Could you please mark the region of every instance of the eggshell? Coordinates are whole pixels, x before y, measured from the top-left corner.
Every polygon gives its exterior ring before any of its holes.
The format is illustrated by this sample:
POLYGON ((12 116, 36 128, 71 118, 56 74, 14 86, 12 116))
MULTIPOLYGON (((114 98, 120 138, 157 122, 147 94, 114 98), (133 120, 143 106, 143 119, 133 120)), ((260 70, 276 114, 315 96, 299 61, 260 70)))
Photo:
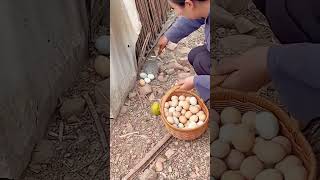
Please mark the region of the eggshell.
POLYGON ((178 102, 178 96, 172 96, 171 98, 172 102, 173 100, 177 100, 178 102))
MULTIPOLYGON (((275 169, 268 169, 264 170, 257 175, 255 179, 256 180, 283 180, 283 176, 282 176, 281 172, 275 169)), ((290 180, 292 180, 291 178, 290 180)))
POLYGON ((198 122, 198 116, 194 115, 192 115, 189 119, 189 120, 194 122, 198 122))
POLYGON ((182 101, 183 101, 187 98, 185 96, 181 95, 180 97, 179 95, 179 100, 182 101))
POLYGON ((167 116, 167 120, 170 124, 174 124, 174 122, 173 117, 169 116, 168 118, 167 116))
POLYGON ((187 122, 187 118, 184 116, 180 116, 179 119, 180 123, 185 124, 187 122))
POLYGON ((206 115, 205 114, 201 114, 199 117, 200 122, 201 121, 205 121, 206 117, 206 115))
POLYGON ((181 112, 182 108, 181 106, 177 106, 176 109, 177 112, 181 112))
POLYGON ((142 72, 141 74, 140 72, 140 78, 144 79, 145 78, 149 77, 148 76, 147 74, 142 72))
POLYGON ((308 176, 306 169, 302 166, 291 166, 287 168, 284 172, 285 173, 283 173, 286 180, 288 179, 289 180, 307 180, 307 176, 308 176))
POLYGON ((235 131, 235 135, 232 136, 232 143, 234 147, 238 150, 242 152, 249 152, 252 148, 254 144, 255 140, 255 136, 253 132, 251 131, 250 130, 247 126, 243 125, 239 125, 234 129, 235 131))
POLYGON ((241 120, 242 124, 246 124, 250 129, 251 130, 255 132, 256 120, 256 112, 251 111, 247 111, 249 112, 244 113, 241 120))
POLYGON ((268 112, 261 112, 256 115, 256 129, 258 134, 265 139, 269 140, 273 138, 278 135, 279 129, 279 124, 277 119, 272 113, 268 112))
POLYGON ((253 149, 253 151, 262 162, 267 165, 272 165, 280 161, 285 157, 286 153, 285 149, 279 144, 275 142, 271 141, 258 141, 260 142, 256 143, 253 149))
POLYGON ((191 105, 197 105, 197 99, 194 97, 190 97, 190 100, 189 101, 191 105))
POLYGON ((226 173, 225 171, 221 177, 221 180, 245 180, 245 179, 239 172, 235 171, 226 171, 226 173))
POLYGON ((236 124, 241 122, 241 112, 237 109, 233 107, 226 107, 221 113, 221 117, 220 115, 221 121, 224 125, 225 124, 231 123, 236 124))
POLYGON ((190 118, 192 115, 193 114, 189 111, 188 110, 185 114, 185 116, 187 119, 191 119, 190 118))
POLYGON ((189 110, 190 105, 189 102, 185 101, 183 101, 182 107, 184 108, 182 109, 189 110))
POLYGON ((296 156, 294 155, 290 155, 286 157, 277 164, 276 164, 275 168, 279 170, 283 173, 284 173, 288 170, 287 169, 293 166, 301 166, 303 165, 302 161, 296 156))
POLYGON ((291 143, 289 139, 283 136, 279 136, 275 137, 271 140, 274 142, 276 142, 283 146, 284 149, 286 150, 287 154, 291 154, 292 148, 291 143))
POLYGON ((225 157, 229 154, 230 150, 230 145, 226 143, 224 143, 218 140, 215 141, 210 145, 211 151, 210 151, 212 156, 219 158, 221 158, 221 159, 225 157))
POLYGON ((185 109, 182 109, 181 112, 182 115, 185 115, 186 111, 185 109))
POLYGON ((263 163, 259 160, 257 156, 250 156, 243 160, 240 167, 241 174, 248 179, 254 179, 259 173, 263 171, 264 167, 263 163))
POLYGON ((234 136, 236 125, 234 124, 225 124, 227 125, 223 125, 220 129, 219 134, 219 138, 222 142, 231 143, 232 139, 233 134, 234 136))
POLYGON ((242 162, 245 159, 245 155, 241 152, 237 150, 233 149, 232 149, 227 157, 225 161, 226 163, 229 168, 229 169, 234 170, 240 169, 240 166, 242 162))
POLYGON ((169 112, 173 113, 174 111, 175 113, 175 107, 170 107, 169 110, 169 112))
POLYGON ((147 84, 151 82, 152 81, 148 78, 144 78, 144 80, 147 84))
POLYGON ((194 114, 198 113, 200 109, 198 107, 194 106, 190 106, 189 109, 193 114, 194 114))
POLYGON ((212 176, 218 179, 222 176, 222 175, 227 169, 227 167, 225 163, 220 159, 214 157, 210 157, 210 171, 212 176))
POLYGON ((169 102, 165 102, 165 108, 169 108, 170 107, 169 102))
POLYGON ((210 135, 210 143, 211 143, 216 140, 219 134, 219 128, 218 124, 214 121, 210 121, 209 123, 210 135))
POLYGON ((156 77, 152 74, 148 74, 148 78, 151 80, 152 80, 156 77))

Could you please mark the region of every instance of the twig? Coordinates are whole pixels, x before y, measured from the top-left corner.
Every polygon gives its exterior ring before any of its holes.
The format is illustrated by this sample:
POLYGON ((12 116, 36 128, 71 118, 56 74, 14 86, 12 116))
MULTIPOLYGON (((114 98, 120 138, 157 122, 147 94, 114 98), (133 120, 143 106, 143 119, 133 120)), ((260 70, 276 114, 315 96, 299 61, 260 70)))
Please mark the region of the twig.
POLYGON ((75 170, 69 171, 72 173, 78 172, 79 171, 90 165, 94 163, 98 160, 104 155, 106 155, 102 153, 102 154, 97 157, 97 158, 92 160, 86 164, 79 168, 75 170))
POLYGON ((63 136, 64 124, 62 120, 59 125, 59 141, 62 142, 63 140, 63 136))
POLYGON ((168 141, 172 136, 171 134, 167 134, 161 139, 162 140, 158 142, 145 156, 137 165, 132 168, 129 172, 123 179, 123 180, 127 180, 131 178, 131 176, 137 172, 150 158, 152 158, 153 155, 168 141))
MULTIPOLYGON (((73 135, 65 135, 67 136, 62 136, 62 139, 65 140, 73 140, 77 139, 77 136, 73 135)), ((56 138, 59 138, 59 135, 58 134, 51 131, 50 132, 49 130, 48 135, 56 138)))
POLYGON ((133 132, 129 133, 119 136, 121 138, 122 138, 135 134, 139 134, 139 132, 133 132))
POLYGON ((106 144, 108 143, 107 140, 105 132, 102 126, 102 124, 95 109, 92 101, 89 95, 87 93, 83 95, 87 103, 92 116, 95 122, 96 127, 99 134, 101 143, 103 148, 103 151, 106 152, 107 150, 108 145, 106 144))

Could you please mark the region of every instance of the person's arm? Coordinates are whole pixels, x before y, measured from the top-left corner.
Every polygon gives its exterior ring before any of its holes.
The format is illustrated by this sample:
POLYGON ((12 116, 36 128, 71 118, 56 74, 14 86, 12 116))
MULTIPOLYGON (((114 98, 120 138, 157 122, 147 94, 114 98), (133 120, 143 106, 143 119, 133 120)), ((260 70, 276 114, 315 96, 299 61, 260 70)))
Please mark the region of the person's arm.
POLYGON ((201 97, 205 102, 209 100, 210 98, 210 75, 198 75, 194 77, 194 86, 197 91, 201 97))
POLYGON ((280 95, 281 101, 287 106, 290 113, 297 119, 307 122, 315 118, 320 117, 320 44, 302 43, 300 44, 293 44, 289 45, 273 46, 269 48, 267 62, 268 71, 275 86, 280 95))
POLYGON ((182 17, 178 17, 174 24, 165 32, 164 36, 167 37, 168 40, 174 43, 176 43, 190 34, 196 30, 200 28, 200 26, 204 24, 205 23, 205 19, 190 20, 186 18, 181 16, 182 17))

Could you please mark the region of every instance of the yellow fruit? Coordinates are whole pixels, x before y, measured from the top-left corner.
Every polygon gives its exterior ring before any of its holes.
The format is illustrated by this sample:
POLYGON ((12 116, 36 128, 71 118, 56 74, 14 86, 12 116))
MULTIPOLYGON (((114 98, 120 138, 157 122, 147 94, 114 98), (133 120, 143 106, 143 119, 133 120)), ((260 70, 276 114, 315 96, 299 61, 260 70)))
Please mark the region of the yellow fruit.
POLYGON ((160 103, 158 102, 154 102, 151 107, 151 110, 152 114, 157 116, 160 115, 160 103))

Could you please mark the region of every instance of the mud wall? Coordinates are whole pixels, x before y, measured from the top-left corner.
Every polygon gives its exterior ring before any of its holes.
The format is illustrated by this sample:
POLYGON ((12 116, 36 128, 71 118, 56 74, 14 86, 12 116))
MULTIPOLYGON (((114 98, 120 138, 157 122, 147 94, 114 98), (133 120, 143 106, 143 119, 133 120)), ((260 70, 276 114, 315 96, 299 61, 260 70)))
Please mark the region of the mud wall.
POLYGON ((88 21, 85 1, 73 0, 36 0, 20 1, 4 0, 0 2, 0 34, 1 38, 0 45, 0 114, 0 178, 4 178, 17 179, 23 171, 31 157, 31 152, 38 139, 42 136, 48 121, 56 106, 57 98, 64 89, 68 87, 75 78, 81 66, 87 61, 88 49, 88 21))

